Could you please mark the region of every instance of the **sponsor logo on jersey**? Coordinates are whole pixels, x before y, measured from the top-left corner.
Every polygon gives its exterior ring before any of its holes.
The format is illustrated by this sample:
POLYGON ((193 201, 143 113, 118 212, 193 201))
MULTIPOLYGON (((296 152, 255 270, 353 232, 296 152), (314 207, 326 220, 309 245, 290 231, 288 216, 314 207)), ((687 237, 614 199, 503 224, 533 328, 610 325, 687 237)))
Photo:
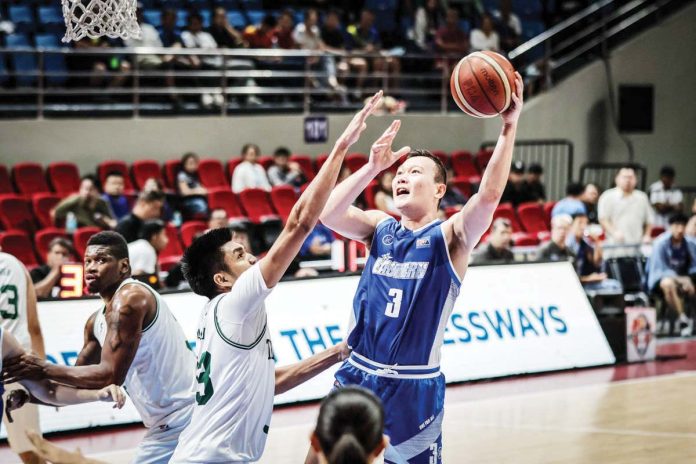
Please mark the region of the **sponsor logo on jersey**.
POLYGON ((416 248, 429 248, 431 244, 430 241, 430 237, 423 237, 425 238, 417 239, 416 244, 416 248))
POLYGON ((385 235, 382 239, 382 243, 387 246, 391 245, 392 244, 394 240, 394 236, 390 234, 389 235, 385 235))
POLYGON ((385 254, 377 259, 372 269, 372 274, 399 279, 414 280, 421 279, 425 276, 430 262, 405 262, 403 263, 392 260, 391 255, 389 254, 385 254))

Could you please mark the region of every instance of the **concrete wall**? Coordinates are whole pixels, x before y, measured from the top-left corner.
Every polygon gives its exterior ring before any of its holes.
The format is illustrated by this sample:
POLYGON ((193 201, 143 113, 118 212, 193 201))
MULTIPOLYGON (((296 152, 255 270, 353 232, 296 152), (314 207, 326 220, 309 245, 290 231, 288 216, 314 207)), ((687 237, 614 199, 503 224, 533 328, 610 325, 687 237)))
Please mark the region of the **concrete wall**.
MULTIPOLYGON (((53 160, 72 160, 85 172, 93 169, 99 161, 109 158, 131 161, 143 158, 165 159, 178 157, 185 151, 193 150, 203 155, 226 159, 237 154, 245 142, 257 142, 265 154, 281 144, 295 151, 314 155, 327 151, 350 119, 349 115, 329 116, 331 144, 306 146, 303 142, 303 116, 278 116, 122 119, 0 121, 0 163, 12 164, 21 160, 32 160, 47 163, 53 160)), ((693 82, 696 71, 693 47, 696 42, 696 4, 684 10, 613 52, 611 60, 615 83, 650 84, 655 86, 655 129, 653 134, 629 136, 635 147, 636 161, 648 165, 650 177, 654 177, 661 164, 667 161, 677 166, 680 184, 696 184, 696 164, 692 160, 696 150, 696 87, 693 82)), ((527 102, 518 135, 520 139, 543 138, 568 138, 576 145, 575 169, 584 161, 619 161, 627 159, 627 151, 612 123, 607 103, 608 93, 603 63, 595 62, 561 83, 549 92, 527 102)), ((500 120, 477 120, 459 113, 450 115, 409 114, 402 117, 403 123, 397 144, 448 150, 459 148, 476 149, 482 141, 496 139, 500 126, 500 120)), ((384 129, 392 118, 374 117, 356 150, 367 152, 370 144, 384 129)))

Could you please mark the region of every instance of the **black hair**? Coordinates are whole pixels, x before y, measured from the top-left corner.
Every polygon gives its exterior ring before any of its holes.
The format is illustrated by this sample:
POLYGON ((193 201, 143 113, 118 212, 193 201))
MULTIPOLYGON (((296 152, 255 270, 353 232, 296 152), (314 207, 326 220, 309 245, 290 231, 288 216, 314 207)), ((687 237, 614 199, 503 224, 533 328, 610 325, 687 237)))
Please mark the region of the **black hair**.
POLYGON ((192 152, 187 152, 182 156, 181 161, 182 168, 183 170, 186 163, 190 158, 194 158, 199 159, 199 157, 196 153, 192 152))
POLYGON ((408 154, 406 159, 410 159, 416 157, 425 157, 431 159, 436 165, 435 182, 447 184, 447 172, 445 167, 441 160, 437 157, 433 155, 430 151, 423 149, 417 149, 412 151, 408 154))
POLYGON ((48 251, 50 251, 56 246, 60 246, 68 250, 69 254, 74 257, 78 255, 77 254, 72 242, 68 239, 64 237, 56 237, 50 241, 48 247, 48 251))
POLYGON ((571 217, 574 221, 576 218, 583 217, 587 218, 588 217, 587 213, 583 212, 576 212, 571 215, 571 217))
POLYGON ((203 18, 201 14, 197 11, 193 11, 188 14, 187 21, 188 25, 192 25, 193 20, 197 20, 202 23, 203 23, 203 18))
POLYGON ((626 163, 628 164, 625 164, 621 165, 617 171, 617 175, 622 170, 626 169, 630 170, 634 172, 635 175, 636 171, 636 165, 626 163))
POLYGON ((281 18, 282 16, 286 16, 292 19, 294 23, 294 13, 292 9, 288 8, 285 8, 280 14, 281 18))
POLYGON ((273 156, 275 157, 280 156, 284 156, 289 157, 291 154, 290 150, 286 147, 278 147, 275 151, 273 156))
POLYGON ((662 176, 674 178, 676 176, 676 172, 673 166, 669 165, 666 165, 661 168, 660 173, 660 177, 664 177, 662 176))
POLYGON ((102 246, 107 247, 112 255, 117 259, 125 259, 129 258, 127 242, 121 234, 113 231, 102 231, 91 236, 87 243, 86 247, 93 246, 102 246))
POLYGON ((542 165, 538 163, 533 163, 531 164, 530 164, 527 172, 531 174, 535 174, 542 175, 544 171, 542 165))
POLYGON ((83 175, 80 179, 80 183, 81 183, 86 180, 88 180, 92 182, 95 187, 98 187, 99 183, 97 178, 95 175, 91 174, 85 174, 87 175, 83 175))
POLYGON ((251 147, 254 149, 257 155, 260 155, 260 149, 258 145, 251 143, 247 143, 243 145, 241 152, 241 156, 243 157, 251 147))
POLYGON ((137 200, 147 203, 158 202, 164 202, 165 198, 166 198, 164 193, 160 191, 154 190, 147 191, 142 191, 139 195, 137 200))
POLYGON ((380 400, 371 392, 361 387, 346 387, 330 393, 322 402, 314 433, 324 454, 330 464, 356 464, 367 463, 367 457, 382 443, 384 428, 384 412, 380 400))
POLYGON ((669 225, 676 224, 680 224, 685 225, 688 223, 689 219, 684 213, 678 212, 669 217, 668 221, 669 225))
POLYGON ((114 170, 112 170, 107 173, 104 178, 105 181, 110 177, 114 176, 122 178, 125 178, 124 174, 122 172, 114 170))
POLYGON ((277 19, 273 14, 269 13, 263 17, 261 24, 266 26, 270 28, 275 28, 277 25, 277 19))
POLYGON ((165 224, 163 221, 155 219, 156 220, 151 220, 145 221, 140 229, 139 234, 139 238, 149 241, 153 238, 152 237, 158 234, 165 229, 165 224))
POLYGON ((193 292, 211 299, 217 295, 219 291, 212 277, 221 270, 228 270, 224 260, 224 254, 221 247, 232 240, 232 231, 226 227, 211 230, 197 237, 186 250, 182 259, 182 269, 184 277, 188 282, 193 292))
POLYGON ((304 21, 307 21, 312 13, 316 14, 318 18, 319 15, 318 10, 315 8, 308 8, 304 13, 303 17, 304 21))
POLYGON ((579 196, 583 193, 585 189, 585 185, 583 183, 577 182, 571 182, 567 184, 565 191, 567 196, 575 197, 579 196))

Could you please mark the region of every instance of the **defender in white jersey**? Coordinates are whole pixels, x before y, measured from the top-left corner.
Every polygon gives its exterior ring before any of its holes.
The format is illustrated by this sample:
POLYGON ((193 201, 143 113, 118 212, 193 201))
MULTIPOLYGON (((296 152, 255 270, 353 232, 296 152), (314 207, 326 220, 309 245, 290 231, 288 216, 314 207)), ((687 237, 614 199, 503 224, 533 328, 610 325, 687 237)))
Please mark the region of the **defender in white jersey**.
POLYGON ((8 377, 18 379, 49 379, 69 385, 86 388, 100 388, 109 384, 124 385, 144 423, 149 429, 136 454, 134 463, 168 463, 176 446, 179 434, 189 422, 194 398, 192 391, 195 358, 189 347, 182 329, 159 294, 147 285, 130 278, 130 267, 126 242, 118 233, 106 231, 96 234, 88 240, 84 263, 86 284, 90 293, 100 293, 104 306, 89 318, 85 328, 85 343, 74 368, 50 364, 34 356, 26 354, 6 367, 8 377))
POLYGON ((275 370, 273 352, 264 303, 265 299, 284 274, 314 226, 336 181, 347 150, 357 141, 365 126, 365 120, 381 99, 381 91, 355 116, 315 178, 295 204, 284 229, 265 257, 258 261, 240 244, 234 242, 228 229, 212 230, 196 239, 185 253, 183 264, 184 274, 194 292, 210 298, 201 315, 198 331, 196 390, 196 402, 190 424, 181 435, 172 463, 236 463, 257 461, 262 455, 270 425, 274 393, 280 393, 310 378, 339 360, 339 351, 321 353, 303 363, 275 370))
MULTIPOLYGON (((0 326, 15 337, 25 351, 30 351, 42 358, 46 357, 43 338, 37 314, 36 293, 30 276, 23 264, 16 258, 9 254, 0 252, 0 326)), ((14 415, 14 419, 11 423, 6 414, 1 417, 6 428, 8 441, 13 452, 19 455, 24 463, 39 463, 43 462, 35 452, 32 444, 28 439, 25 433, 27 429, 35 430, 40 434, 39 412, 37 406, 33 404, 29 404, 17 411, 14 415)), ((7 384, 5 388, 6 392, 2 397, 2 402, 7 399, 8 392, 21 387, 17 385, 7 384)))

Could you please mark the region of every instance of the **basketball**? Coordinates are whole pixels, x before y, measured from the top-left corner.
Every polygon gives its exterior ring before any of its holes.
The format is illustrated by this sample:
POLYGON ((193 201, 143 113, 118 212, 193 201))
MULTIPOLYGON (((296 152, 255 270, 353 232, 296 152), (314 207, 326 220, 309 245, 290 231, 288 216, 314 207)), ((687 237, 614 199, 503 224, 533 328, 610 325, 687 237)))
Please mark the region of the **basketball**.
POLYGON ((455 102, 461 110, 470 115, 479 118, 488 118, 493 117, 507 110, 512 100, 511 96, 515 89, 515 70, 510 62, 500 54, 488 51, 481 51, 472 53, 461 59, 454 69, 450 79, 450 86, 452 95, 455 102))

